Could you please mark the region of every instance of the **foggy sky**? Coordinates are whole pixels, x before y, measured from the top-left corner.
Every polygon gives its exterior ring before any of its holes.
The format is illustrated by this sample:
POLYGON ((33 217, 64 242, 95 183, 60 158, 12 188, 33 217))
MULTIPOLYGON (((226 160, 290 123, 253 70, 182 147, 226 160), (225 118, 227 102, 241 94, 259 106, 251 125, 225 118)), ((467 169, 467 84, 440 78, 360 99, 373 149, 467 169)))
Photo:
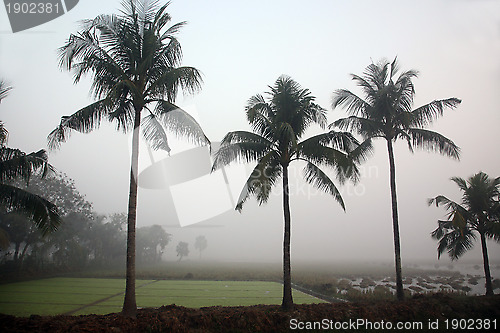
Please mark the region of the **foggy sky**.
MULTIPOLYGON (((437 154, 418 151, 412 155, 402 141, 395 146, 403 265, 409 258, 435 260, 437 243, 429 237, 445 214, 445 209, 427 206, 426 199, 441 194, 458 201, 461 193, 448 178, 455 176, 466 178, 482 170, 493 177, 500 176, 500 158, 498 153, 500 114, 497 98, 500 88, 500 1, 367 1, 229 1, 174 0, 168 9, 174 22, 189 21, 178 36, 184 52, 183 65, 196 67, 203 72, 203 90, 195 96, 179 97, 177 104, 196 116, 210 140, 219 142, 228 131, 250 129, 245 119, 244 106, 250 96, 265 92, 281 74, 287 74, 317 97, 317 102, 329 110, 329 123, 347 114, 339 110, 331 111, 330 104, 333 90, 342 88, 361 93, 350 79, 349 73, 361 74, 371 61, 398 56, 402 70, 415 69, 421 73, 414 81, 416 91, 415 108, 436 99, 456 97, 463 101, 456 110, 446 112, 431 128, 452 139, 462 150, 460 163, 437 154)), ((0 118, 10 132, 9 146, 31 151, 46 147, 46 136, 59 122, 61 116, 70 114, 92 102, 89 79, 73 85, 72 74, 58 70, 56 49, 65 43, 68 36, 78 30, 78 21, 105 13, 118 13, 121 1, 81 0, 73 10, 55 20, 24 32, 12 34, 4 8, 0 9, 0 77, 8 81, 14 88, 0 106, 0 118)), ((346 212, 332 199, 301 182, 300 164, 293 170, 291 206, 292 218, 292 260, 323 259, 393 260, 393 247, 387 150, 383 140, 375 143, 375 154, 363 167, 363 177, 358 185, 347 184, 342 187, 346 212)), ((138 227, 154 224, 169 225, 166 230, 174 236, 166 254, 172 257, 178 241, 188 241, 193 252, 195 236, 205 235, 209 243, 203 258, 231 260, 281 260, 283 219, 280 191, 278 186, 268 204, 260 207, 253 198, 247 202, 241 214, 231 210, 200 224, 185 228, 171 226, 172 204, 162 191, 141 189, 139 193, 138 227)), ((113 125, 104 124, 99 131, 85 135, 75 133, 58 151, 50 152, 50 162, 59 170, 67 174, 99 213, 126 212, 128 196, 131 135, 115 132, 113 125)), ((203 188, 202 199, 191 204, 194 210, 213 205, 218 198, 203 188)), ((172 136, 172 155, 193 147, 176 140, 172 136)), ((489 242, 490 261, 499 261, 500 245, 489 242)), ((141 170, 151 165, 146 149, 141 150, 141 170)), ((478 243, 464 258, 481 259, 478 243)), ((311 128, 310 134, 319 133, 320 128, 311 128)))

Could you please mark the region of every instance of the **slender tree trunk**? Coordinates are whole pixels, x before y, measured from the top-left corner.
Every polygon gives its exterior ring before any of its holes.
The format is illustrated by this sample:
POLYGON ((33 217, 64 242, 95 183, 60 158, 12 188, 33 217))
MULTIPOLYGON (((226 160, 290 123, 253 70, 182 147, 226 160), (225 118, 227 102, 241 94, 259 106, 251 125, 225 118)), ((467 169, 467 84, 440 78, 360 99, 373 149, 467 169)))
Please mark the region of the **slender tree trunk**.
POLYGON ((394 155, 393 146, 391 140, 387 140, 388 153, 389 157, 390 175, 390 183, 391 193, 392 209, 393 231, 394 241, 395 259, 396 281, 396 295, 398 300, 404 300, 402 277, 400 245, 399 225, 398 218, 397 198, 396 189, 396 175, 394 155))
POLYGON ((132 139, 132 148, 129 197, 127 227, 127 248, 126 271, 126 286, 125 295, 122 313, 125 317, 130 317, 135 318, 137 310, 135 291, 135 281, 136 237, 136 219, 137 197, 138 185, 137 181, 138 171, 139 141, 139 133, 141 117, 141 111, 136 109, 134 123, 134 129, 132 139))
POLYGON ((24 247, 19 258, 19 264, 20 268, 22 268, 24 261, 25 256, 27 252, 28 247, 29 249, 30 243, 28 242, 26 242, 24 247))
POLYGON ((15 248, 14 252, 13 261, 16 262, 18 261, 20 246, 21 244, 16 242, 15 244, 15 248))
POLYGON ((289 200, 288 168, 288 166, 283 166, 283 199, 284 221, 284 230, 283 253, 283 293, 282 308, 285 310, 291 310, 293 306, 293 302, 291 284, 291 265, 290 254, 291 232, 291 220, 289 200))
POLYGON ((483 263, 486 281, 486 295, 494 295, 492 284, 491 274, 490 271, 488 254, 487 250, 486 239, 483 232, 480 233, 481 240, 483 259, 483 263))

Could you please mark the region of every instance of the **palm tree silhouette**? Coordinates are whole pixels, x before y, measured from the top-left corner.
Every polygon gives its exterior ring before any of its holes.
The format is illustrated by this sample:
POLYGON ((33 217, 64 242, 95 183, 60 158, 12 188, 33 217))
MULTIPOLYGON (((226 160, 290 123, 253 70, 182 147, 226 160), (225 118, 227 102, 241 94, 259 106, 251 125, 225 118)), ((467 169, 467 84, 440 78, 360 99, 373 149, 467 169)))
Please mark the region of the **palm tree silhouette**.
POLYGON ((452 260, 456 260, 473 247, 473 243, 476 239, 476 233, 479 233, 482 249, 483 263, 486 281, 486 295, 493 295, 493 291, 486 240, 488 238, 500 242, 500 177, 493 179, 483 172, 479 172, 465 180, 459 177, 450 178, 463 191, 461 203, 453 201, 442 195, 437 196, 428 200, 428 205, 444 206, 448 212, 448 221, 438 221, 438 228, 432 232, 432 237, 439 241, 437 250, 439 258, 443 252, 447 251, 452 260))
POLYGON ((289 199, 289 178, 288 167, 292 161, 305 161, 304 177, 307 182, 333 196, 344 210, 345 206, 339 190, 326 173, 321 170, 319 166, 329 166, 335 168, 338 181, 343 182, 350 178, 357 180, 359 173, 356 163, 364 159, 370 151, 370 141, 359 145, 356 139, 349 133, 333 131, 311 137, 302 141, 300 139, 311 124, 315 123, 324 128, 326 124, 326 110, 314 103, 314 98, 307 89, 302 89, 298 83, 286 76, 280 76, 270 89, 268 101, 261 95, 256 95, 250 98, 246 107, 247 119, 254 132, 242 131, 229 132, 222 141, 220 148, 215 154, 213 169, 217 169, 234 161, 258 162, 250 175, 236 205, 236 210, 241 210, 244 203, 251 195, 255 195, 260 204, 267 202, 270 196, 272 188, 282 176, 282 186, 284 222, 283 263, 283 296, 282 307, 288 311, 293 305, 291 285, 290 246, 291 232, 291 217, 289 199))
POLYGON ((182 55, 181 47, 175 35, 184 26, 185 22, 169 25, 172 19, 166 11, 168 3, 159 8, 158 1, 130 0, 124 2, 121 15, 101 15, 91 20, 84 21, 82 30, 78 33, 70 35, 68 41, 60 50, 60 66, 75 73, 75 84, 90 71, 93 80, 91 88, 97 101, 68 116, 62 117, 60 125, 48 136, 49 147, 56 148, 67 139, 71 131, 86 133, 98 128, 103 119, 116 123, 118 130, 133 131, 129 198, 128 209, 126 290, 122 314, 128 317, 136 317, 135 285, 135 238, 139 144, 139 130, 143 129, 144 137, 153 148, 170 151, 165 130, 170 130, 189 139, 197 144, 210 144, 198 123, 190 115, 173 104, 180 89, 192 94, 201 88, 201 77, 199 71, 192 67, 180 67, 182 55))
POLYGON ((391 63, 383 59, 377 64, 370 64, 365 70, 362 76, 352 74, 352 78, 361 89, 365 96, 364 99, 345 89, 341 89, 334 92, 332 103, 334 109, 339 106, 344 107, 351 116, 337 120, 330 126, 359 133, 363 138, 384 138, 387 143, 390 171, 390 180, 396 276, 396 293, 399 300, 404 299, 401 265, 399 226, 396 187, 396 175, 393 145, 398 139, 406 140, 411 153, 415 147, 431 151, 436 151, 452 158, 459 159, 459 148, 449 139, 438 133, 424 128, 430 124, 448 108, 455 108, 461 101, 456 98, 437 100, 412 110, 415 91, 411 80, 419 74, 416 70, 403 71, 396 79, 395 76, 400 70, 396 59, 391 63))

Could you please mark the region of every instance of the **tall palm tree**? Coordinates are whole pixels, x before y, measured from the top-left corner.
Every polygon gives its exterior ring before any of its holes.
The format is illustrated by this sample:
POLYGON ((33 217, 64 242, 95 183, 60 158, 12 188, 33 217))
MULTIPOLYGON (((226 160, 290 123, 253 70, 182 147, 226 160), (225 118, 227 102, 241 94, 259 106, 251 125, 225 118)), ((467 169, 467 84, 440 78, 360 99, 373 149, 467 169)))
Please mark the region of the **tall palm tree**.
POLYGON ((444 206, 448 212, 447 221, 438 221, 438 227, 432 233, 432 237, 438 240, 438 259, 446 249, 452 260, 456 260, 473 247, 473 243, 476 239, 476 233, 479 234, 482 248, 483 263, 486 281, 486 295, 493 295, 493 291, 486 240, 488 238, 500 242, 500 177, 493 179, 483 172, 479 172, 465 180, 459 177, 450 178, 463 191, 461 203, 453 201, 442 195, 437 196, 428 200, 429 205, 434 203, 438 206, 444 206))
POLYGON ((173 104, 180 89, 192 94, 201 88, 201 76, 198 70, 192 67, 180 66, 182 56, 181 47, 175 35, 184 26, 185 22, 170 25, 171 16, 165 11, 169 3, 159 7, 158 1, 130 0, 124 2, 121 15, 101 15, 91 20, 84 21, 81 31, 76 34, 71 34, 66 44, 60 48, 60 67, 75 73, 75 84, 90 71, 93 81, 91 88, 97 101, 77 111, 72 115, 62 117, 60 125, 48 136, 49 147, 54 148, 67 139, 71 131, 86 133, 98 128, 103 118, 116 124, 118 130, 133 131, 128 214, 126 290, 122 314, 128 317, 135 317, 137 311, 135 296, 135 238, 139 144, 139 132, 142 127, 145 138, 154 149, 170 151, 165 130, 170 130, 189 139, 198 144, 210 144, 198 123, 190 115, 173 104))
MULTIPOLYGON (((41 150, 27 154, 20 150, 7 147, 8 132, 4 126, 3 122, 0 121, 0 204, 4 212, 13 212, 17 211, 22 212, 24 216, 34 222, 34 223, 44 235, 56 230, 61 221, 57 207, 47 200, 40 196, 36 195, 14 185, 12 181, 20 178, 28 183, 31 177, 36 173, 40 173, 44 176, 53 171, 53 167, 48 163, 48 159, 45 150, 41 150)), ((12 88, 6 85, 4 80, 0 80, 0 102, 4 99, 12 88)), ((1 243, 5 247, 8 243, 7 235, 4 230, 0 230, 1 243)))
POLYGON ((329 126, 337 126, 341 129, 354 131, 366 138, 382 138, 386 140, 389 158, 393 232, 394 239, 397 299, 401 300, 404 298, 401 267, 400 242, 396 187, 396 175, 393 145, 398 139, 406 140, 411 153, 415 147, 437 152, 455 159, 459 159, 459 148, 449 139, 438 133, 424 128, 430 124, 448 108, 455 108, 461 101, 456 98, 436 100, 412 110, 415 91, 411 80, 419 74, 414 70, 406 71, 395 77, 399 70, 396 58, 391 64, 384 59, 377 64, 371 64, 367 67, 362 76, 352 74, 352 78, 361 89, 365 96, 364 99, 345 89, 335 90, 331 104, 334 109, 339 106, 344 107, 351 116, 337 120, 329 126))
POLYGON ((314 103, 314 98, 307 89, 302 89, 298 83, 286 76, 280 76, 270 90, 267 101, 262 95, 256 95, 250 98, 246 107, 246 116, 254 132, 242 131, 229 132, 222 141, 220 148, 215 154, 214 169, 227 165, 234 161, 257 162, 238 200, 236 209, 241 210, 244 202, 253 194, 261 204, 268 200, 273 187, 282 176, 282 186, 284 221, 283 262, 283 296, 282 307, 287 310, 293 306, 291 283, 290 249, 291 227, 291 217, 289 201, 289 180, 288 167, 292 161, 305 161, 304 176, 307 182, 333 196, 344 210, 345 205, 338 189, 328 175, 321 170, 319 166, 330 166, 335 169, 338 180, 342 182, 350 178, 355 180, 360 176, 356 163, 365 158, 371 146, 368 141, 361 146, 350 133, 332 131, 299 141, 311 124, 315 123, 324 128, 326 124, 326 110, 314 103))

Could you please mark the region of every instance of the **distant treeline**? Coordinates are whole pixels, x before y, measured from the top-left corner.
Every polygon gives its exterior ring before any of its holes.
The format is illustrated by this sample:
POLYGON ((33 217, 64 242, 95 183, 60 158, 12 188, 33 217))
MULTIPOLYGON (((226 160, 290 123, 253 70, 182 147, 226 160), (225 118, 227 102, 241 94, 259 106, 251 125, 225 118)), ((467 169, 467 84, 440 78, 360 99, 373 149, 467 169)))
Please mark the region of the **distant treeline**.
MULTIPOLYGON (((44 237, 40 231, 22 211, 6 210, 0 216, 0 227, 3 239, 0 251, 0 277, 25 273, 34 274, 53 271, 73 271, 91 267, 96 268, 124 265, 126 256, 126 232, 125 227, 127 219, 126 214, 99 215, 94 212, 91 205, 77 190, 73 181, 63 174, 58 174, 54 176, 43 178, 36 176, 32 178, 27 186, 20 181, 17 186, 24 187, 30 192, 41 195, 57 205, 61 213, 63 221, 58 230, 44 237)), ((172 238, 159 224, 145 227, 138 228, 136 237, 138 262, 151 263, 160 261, 164 248, 172 238)))

